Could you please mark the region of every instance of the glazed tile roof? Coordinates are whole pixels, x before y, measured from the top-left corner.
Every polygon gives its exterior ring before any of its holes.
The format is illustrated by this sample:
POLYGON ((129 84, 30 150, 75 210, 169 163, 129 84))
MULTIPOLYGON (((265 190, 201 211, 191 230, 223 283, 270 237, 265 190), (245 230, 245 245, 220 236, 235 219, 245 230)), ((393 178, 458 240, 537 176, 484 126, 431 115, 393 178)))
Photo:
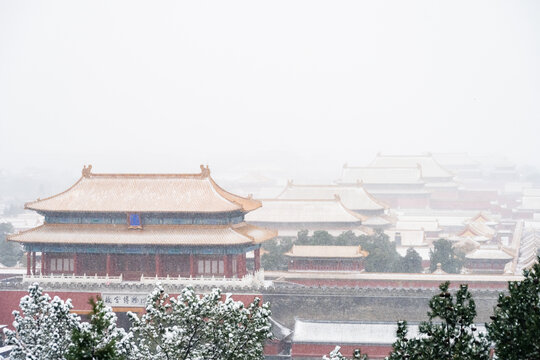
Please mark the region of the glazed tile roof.
POLYGON ((427 245, 425 237, 425 232, 422 230, 401 230, 393 229, 391 230, 385 230, 384 233, 388 235, 390 240, 395 242, 395 237, 398 232, 401 237, 401 246, 423 246, 427 245))
POLYGON ((368 226, 385 226, 391 224, 391 221, 387 220, 389 219, 381 216, 373 216, 375 217, 370 217, 362 223, 363 225, 368 226))
POLYGON ((438 221, 414 221, 400 220, 396 223, 395 227, 398 231, 401 230, 422 230, 431 232, 440 231, 441 229, 439 225, 438 221))
MULTIPOLYGON (((354 344, 386 344, 391 345, 396 339, 397 323, 347 322, 335 322, 315 320, 306 320, 296 319, 293 334, 293 343, 310 343, 339 345, 354 344)), ((418 335, 418 325, 410 325, 408 327, 408 337, 414 337, 418 335)))
POLYGON ((513 260, 513 256, 510 255, 501 249, 497 247, 485 247, 481 247, 464 256, 468 259, 481 260, 479 259, 492 260, 513 260))
POLYGON ((339 199, 325 200, 299 200, 277 199, 268 199, 266 200, 261 200, 263 204, 261 208, 246 215, 245 219, 250 222, 275 223, 359 223, 366 218, 345 207, 339 199))
POLYGON ((336 228, 314 229, 306 229, 304 225, 293 229, 288 228, 282 229, 278 229, 278 236, 283 237, 297 237, 299 231, 304 230, 308 230, 308 235, 312 236, 314 232, 320 230, 327 231, 330 235, 334 236, 338 236, 345 232, 350 231, 357 236, 364 235, 373 235, 374 231, 370 228, 361 225, 357 227, 353 228, 336 228))
POLYGON ((539 249, 540 249, 540 231, 533 227, 528 227, 523 233, 521 238, 519 252, 519 257, 517 263, 516 271, 519 275, 523 269, 532 267, 536 261, 539 249))
POLYGON ((379 154, 369 166, 376 167, 420 167, 423 178, 452 178, 453 174, 442 166, 430 155, 407 156, 393 155, 381 155, 379 154))
POLYGON ((520 208, 526 210, 531 210, 540 211, 540 189, 525 189, 523 192, 522 202, 520 208))
POLYGON ((342 186, 334 185, 301 185, 293 184, 291 180, 282 192, 276 198, 283 199, 302 199, 306 200, 329 199, 334 199, 335 195, 338 195, 345 206, 350 209, 359 211, 364 210, 383 210, 388 208, 388 206, 370 195, 360 184, 356 185, 346 185, 342 186))
POLYGON ((294 245, 289 252, 283 254, 290 257, 300 258, 304 257, 305 258, 360 258, 369 255, 366 251, 361 250, 361 246, 329 246, 307 245, 294 245))
POLYGON ((83 176, 70 188, 62 193, 26 204, 26 208, 38 211, 77 212, 190 212, 207 213, 241 211, 245 212, 253 210, 261 206, 260 202, 250 198, 245 198, 229 193, 218 186, 211 177, 208 167, 201 166, 201 174, 94 174, 90 172, 91 167, 83 169, 83 176))
POLYGON ((436 161, 443 166, 450 168, 454 168, 458 169, 465 168, 476 168, 480 167, 480 163, 476 160, 471 157, 468 153, 434 153, 433 156, 436 161))
POLYGON ((118 225, 104 224, 45 224, 37 228, 9 236, 8 240, 24 243, 63 244, 127 245, 191 245, 195 246, 212 245, 236 245, 261 243, 276 236, 276 232, 244 223, 232 225, 147 225, 140 229, 129 229, 127 224, 118 225))
POLYGON ((458 236, 483 236, 488 238, 492 238, 495 235, 496 231, 484 223, 480 222, 472 222, 468 224, 467 224, 466 228, 460 233, 459 232, 458 236))
POLYGON ((360 181, 365 184, 416 184, 420 185, 424 183, 421 177, 421 170, 417 167, 352 167, 345 165, 342 170, 342 176, 337 182, 341 184, 355 184, 360 181))

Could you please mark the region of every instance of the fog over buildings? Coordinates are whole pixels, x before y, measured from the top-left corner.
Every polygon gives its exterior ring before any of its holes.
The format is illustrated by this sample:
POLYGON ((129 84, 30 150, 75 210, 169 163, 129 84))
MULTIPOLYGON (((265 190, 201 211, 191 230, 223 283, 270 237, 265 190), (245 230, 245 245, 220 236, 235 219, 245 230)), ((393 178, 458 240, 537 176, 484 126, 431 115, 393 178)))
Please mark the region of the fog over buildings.
MULTIPOLYGON (((0 251, 0 292, 19 292, 38 279, 47 291, 60 291, 74 298, 74 313, 88 314, 88 297, 98 293, 119 315, 121 326, 128 327, 127 308, 144 309, 144 298, 158 280, 178 293, 187 283, 202 291, 213 285, 241 297, 260 295, 272 305, 275 342, 265 349, 265 355, 320 358, 328 349, 316 347, 327 341, 358 346, 379 341, 378 356, 390 350, 397 319, 410 320, 412 333, 426 316, 429 300, 441 282, 468 283, 478 306, 478 324, 489 320, 500 292, 534 264, 540 252, 540 66, 540 1, 306 1, 61 1, 0 1, 0 226, 14 254, 0 251), (434 254, 446 245, 451 264, 442 264, 434 254)), ((11 323, 16 297, 0 297, 0 326, 11 323)))
POLYGON ((354 2, 286 1, 255 3, 247 1, 173 2, 71 2, 3 1, 0 6, 0 170, 11 173, 36 172, 40 177, 63 179, 57 191, 77 178, 83 164, 92 163, 98 172, 196 172, 200 163, 210 164, 216 177, 234 178, 254 169, 288 178, 302 178, 328 182, 334 180, 344 162, 366 164, 378 153, 465 152, 476 154, 498 153, 519 164, 538 166, 537 135, 540 130, 540 37, 538 17, 540 6, 536 1, 469 1, 446 3, 427 1, 354 2))

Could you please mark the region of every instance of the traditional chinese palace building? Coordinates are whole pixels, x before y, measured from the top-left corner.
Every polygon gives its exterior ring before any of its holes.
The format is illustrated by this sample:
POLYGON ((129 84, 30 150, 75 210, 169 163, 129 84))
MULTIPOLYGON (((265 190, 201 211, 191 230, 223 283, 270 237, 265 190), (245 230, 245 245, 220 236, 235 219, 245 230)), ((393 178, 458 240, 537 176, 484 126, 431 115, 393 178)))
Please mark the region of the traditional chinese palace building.
POLYGON ((340 198, 341 202, 349 209, 354 211, 366 217, 380 216, 384 216, 389 208, 388 205, 377 199, 364 189, 361 182, 351 185, 302 185, 293 183, 293 181, 289 181, 284 190, 276 197, 280 199, 311 200, 330 199, 334 199, 337 194, 340 198))
POLYGON ((347 208, 342 202, 339 196, 335 195, 334 199, 305 200, 303 199, 266 199, 262 200, 263 206, 259 209, 247 215, 247 220, 256 225, 277 229, 279 237, 296 237, 299 231, 304 230, 308 230, 310 234, 315 231, 322 230, 326 231, 332 235, 337 236, 346 231, 351 231, 358 235, 367 234, 374 230, 362 226, 362 222, 368 218, 347 208))
POLYGON ((288 266, 288 271, 360 271, 364 269, 364 259, 369 253, 362 250, 360 246, 327 246, 305 245, 293 245, 290 251, 284 254, 289 259, 288 266))
POLYGON ((228 277, 242 277, 247 274, 246 253, 254 251, 254 271, 259 269, 261 243, 274 237, 276 232, 248 224, 244 220, 245 214, 262 206, 260 201, 231 194, 217 185, 211 177, 209 168, 202 166, 199 174, 94 174, 90 166, 83 169, 82 176, 74 185, 62 193, 26 204, 26 208, 36 211, 45 217, 44 225, 10 236, 9 240, 22 243, 28 252, 28 274, 64 274, 110 276, 122 276, 124 280, 138 280, 142 275, 164 277, 168 276, 193 277, 205 276, 228 277), (39 269, 36 268, 36 255, 40 251, 42 260, 39 269))
POLYGON ((342 170, 342 174, 340 179, 336 181, 339 185, 354 185, 360 182, 367 191, 376 198, 380 200, 394 208, 428 208, 430 204, 430 192, 426 189, 425 184, 422 178, 422 173, 420 167, 364 167, 350 166, 345 164, 342 170))

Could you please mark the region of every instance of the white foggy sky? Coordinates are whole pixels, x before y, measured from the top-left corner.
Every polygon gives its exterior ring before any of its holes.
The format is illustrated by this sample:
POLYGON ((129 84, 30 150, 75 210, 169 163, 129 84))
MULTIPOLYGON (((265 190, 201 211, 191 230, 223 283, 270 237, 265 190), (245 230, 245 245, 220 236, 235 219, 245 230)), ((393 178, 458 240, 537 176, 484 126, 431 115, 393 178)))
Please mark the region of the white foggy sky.
POLYGON ((367 163, 378 151, 410 153, 425 151, 466 151, 478 153, 499 152, 518 162, 540 165, 538 139, 540 132, 540 2, 536 1, 197 1, 4 1, 0 2, 0 169, 32 167, 74 169, 77 174, 84 163, 92 163, 96 172, 151 171, 182 172, 196 171, 202 161, 221 171, 256 166, 330 170, 334 178, 341 163, 367 163))

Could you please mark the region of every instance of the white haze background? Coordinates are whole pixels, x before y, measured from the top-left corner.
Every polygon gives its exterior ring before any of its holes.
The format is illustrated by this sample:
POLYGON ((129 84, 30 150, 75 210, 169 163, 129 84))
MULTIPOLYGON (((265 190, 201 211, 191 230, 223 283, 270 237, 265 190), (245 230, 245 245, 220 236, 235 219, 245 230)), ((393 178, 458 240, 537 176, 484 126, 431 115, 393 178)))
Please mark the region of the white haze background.
POLYGON ((328 181, 337 177, 342 163, 365 164, 379 151, 398 153, 457 151, 504 154, 519 164, 540 165, 538 139, 540 132, 540 2, 536 1, 89 1, 4 1, 0 2, 0 169, 14 171, 33 168, 67 172, 66 185, 73 182, 84 164, 93 163, 95 172, 196 172, 200 163, 209 163, 214 173, 231 174, 250 168, 280 169, 290 177, 308 174, 328 181))

